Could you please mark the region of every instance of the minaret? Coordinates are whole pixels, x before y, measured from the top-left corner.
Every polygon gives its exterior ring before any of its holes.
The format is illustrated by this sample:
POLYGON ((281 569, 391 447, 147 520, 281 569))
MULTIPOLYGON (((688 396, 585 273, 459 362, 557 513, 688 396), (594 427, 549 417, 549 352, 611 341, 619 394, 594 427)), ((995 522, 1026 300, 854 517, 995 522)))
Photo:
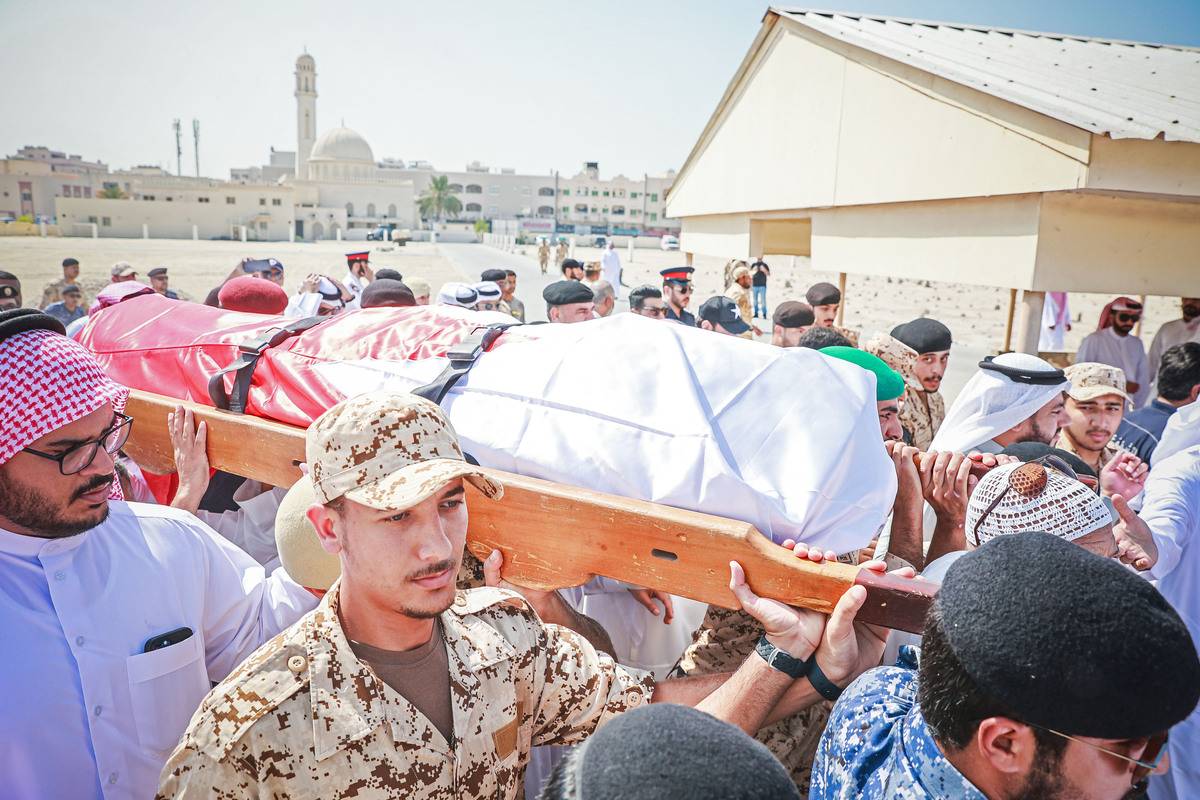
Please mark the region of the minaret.
POLYGON ((311 55, 304 53, 297 59, 295 72, 296 84, 294 95, 297 101, 297 132, 296 177, 299 181, 308 179, 307 162, 313 148, 316 136, 316 82, 315 61, 311 55))

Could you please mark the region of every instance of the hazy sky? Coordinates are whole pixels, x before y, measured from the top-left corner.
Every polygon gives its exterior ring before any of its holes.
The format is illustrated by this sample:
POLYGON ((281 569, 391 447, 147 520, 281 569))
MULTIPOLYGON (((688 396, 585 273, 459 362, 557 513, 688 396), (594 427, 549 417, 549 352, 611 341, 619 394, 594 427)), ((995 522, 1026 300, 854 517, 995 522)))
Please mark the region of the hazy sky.
MULTIPOLYGON (((0 2, 0 156, 27 144, 42 144, 122 167, 145 162, 176 166, 172 119, 184 121, 184 174, 192 174, 191 119, 201 120, 201 172, 226 178, 230 167, 264 163, 270 146, 294 150, 296 130, 292 75, 295 58, 305 48, 317 59, 319 131, 344 122, 367 138, 377 158, 427 159, 442 169, 459 169, 471 160, 538 173, 555 169, 572 174, 584 160, 599 160, 603 175, 655 173, 680 166, 757 31, 767 4, 759 0, 551 2, 280 2, 0 2)), ((1200 46, 1200 0, 824 0, 821 8, 1200 46)))

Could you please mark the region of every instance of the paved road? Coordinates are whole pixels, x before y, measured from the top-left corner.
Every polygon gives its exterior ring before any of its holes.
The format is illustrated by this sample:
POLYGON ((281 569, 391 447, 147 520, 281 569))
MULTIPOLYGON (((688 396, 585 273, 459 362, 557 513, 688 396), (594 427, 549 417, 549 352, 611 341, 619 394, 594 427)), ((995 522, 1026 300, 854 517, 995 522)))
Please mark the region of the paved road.
POLYGON ((514 270, 518 275, 516 295, 525 305, 527 322, 546 320, 545 305, 542 299, 542 291, 546 285, 560 278, 555 274, 543 276, 535 259, 502 251, 483 244, 457 243, 438 243, 439 252, 454 264, 463 274, 465 280, 478 281, 481 271, 492 268, 514 270))

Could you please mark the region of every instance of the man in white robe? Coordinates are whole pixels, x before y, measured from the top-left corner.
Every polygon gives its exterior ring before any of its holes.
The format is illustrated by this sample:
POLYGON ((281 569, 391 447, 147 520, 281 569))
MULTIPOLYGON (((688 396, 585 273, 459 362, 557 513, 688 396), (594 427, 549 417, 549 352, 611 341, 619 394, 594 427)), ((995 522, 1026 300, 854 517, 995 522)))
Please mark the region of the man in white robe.
POLYGON ((1107 304, 1101 314, 1098 329, 1083 340, 1075 356, 1075 363, 1096 362, 1120 368, 1124 371, 1127 382, 1126 390, 1133 398, 1134 408, 1142 407, 1150 395, 1150 371, 1143 343, 1140 338, 1131 335, 1131 331, 1141 318, 1143 309, 1141 304, 1129 297, 1120 297, 1107 304))
POLYGON ((621 264, 619 255, 611 238, 607 244, 601 259, 601 273, 602 279, 608 282, 613 288, 615 298, 620 300, 620 290, 621 264))
POLYGON ((1156 380, 1162 357, 1165 351, 1176 345, 1191 341, 1200 342, 1200 298, 1186 298, 1181 298, 1181 307, 1182 317, 1165 323, 1160 327, 1153 340, 1148 355, 1149 378, 1152 383, 1156 380))
POLYGON ((1070 314, 1067 292, 1046 292, 1038 347, 1039 351, 1054 352, 1061 352, 1065 350, 1065 333, 1071 331, 1070 314))

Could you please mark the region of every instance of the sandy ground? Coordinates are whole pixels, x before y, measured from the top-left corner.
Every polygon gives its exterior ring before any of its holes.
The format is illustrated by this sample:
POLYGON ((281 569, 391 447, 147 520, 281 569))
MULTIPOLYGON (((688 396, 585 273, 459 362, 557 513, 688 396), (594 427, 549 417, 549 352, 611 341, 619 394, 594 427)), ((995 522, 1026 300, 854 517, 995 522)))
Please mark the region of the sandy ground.
POLYGON ((218 241, 13 237, 0 237, 0 269, 14 273, 22 280, 25 305, 35 306, 40 300, 43 286, 61 277, 61 260, 72 256, 81 262, 81 282, 91 292, 108 282, 112 263, 124 260, 134 265, 144 282, 146 271, 156 266, 168 266, 171 288, 192 299, 203 300, 211 288, 220 284, 243 257, 263 258, 274 257, 285 265, 285 288, 292 293, 308 273, 315 272, 341 279, 346 273, 345 253, 371 245, 371 262, 375 268, 392 267, 403 275, 424 277, 435 289, 446 281, 463 279, 453 264, 439 254, 436 244, 414 243, 400 249, 374 242, 252 243, 218 241))

